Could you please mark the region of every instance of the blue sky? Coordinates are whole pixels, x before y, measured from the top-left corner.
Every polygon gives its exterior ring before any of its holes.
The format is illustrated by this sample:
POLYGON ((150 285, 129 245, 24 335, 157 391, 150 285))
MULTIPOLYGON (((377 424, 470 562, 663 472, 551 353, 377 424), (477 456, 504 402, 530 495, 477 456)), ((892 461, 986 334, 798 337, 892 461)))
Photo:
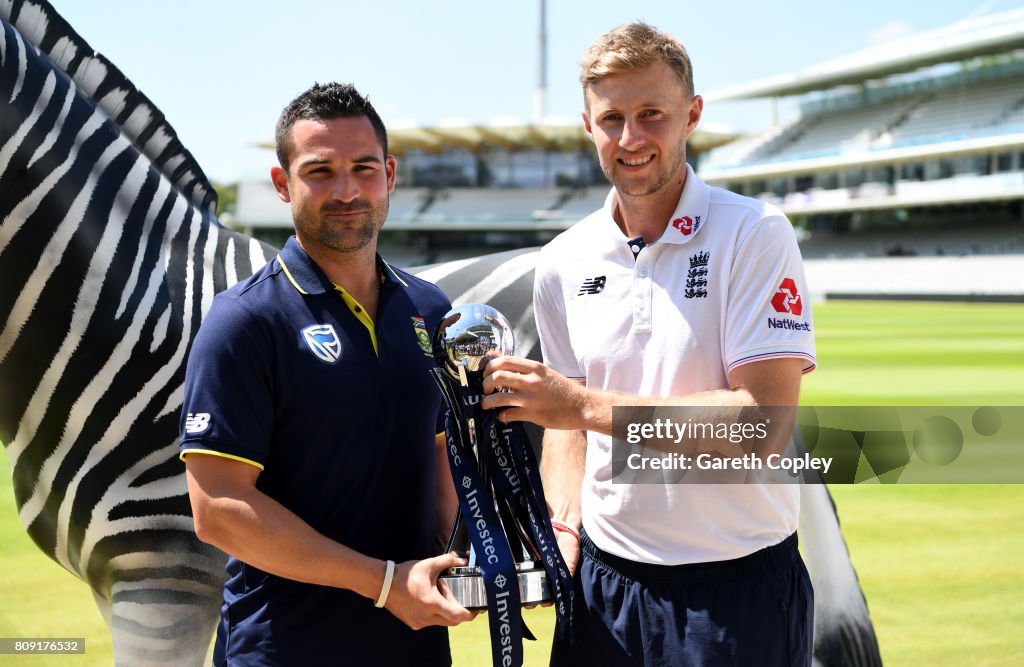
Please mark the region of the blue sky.
MULTIPOLYGON (((52 0, 57 9, 89 43, 115 63, 161 109, 212 180, 227 182, 268 173, 273 153, 252 148, 255 143, 271 140, 279 109, 314 81, 351 81, 372 100, 387 123, 438 124, 454 118, 485 124, 500 116, 531 120, 538 75, 539 1, 493 3, 465 0, 341 2, 299 0, 271 3, 222 0, 159 2, 128 0, 52 0)), ((819 0, 776 0, 772 2, 632 2, 548 0, 548 115, 576 120, 581 106, 576 66, 587 44, 608 28, 640 18, 681 37, 693 60, 697 93, 800 69, 898 37, 944 26, 974 15, 994 13, 1024 6, 1024 0, 937 0, 910 2, 883 0, 838 3, 819 0)), ((703 120, 746 130, 762 128, 769 122, 766 103, 710 104, 703 120)))

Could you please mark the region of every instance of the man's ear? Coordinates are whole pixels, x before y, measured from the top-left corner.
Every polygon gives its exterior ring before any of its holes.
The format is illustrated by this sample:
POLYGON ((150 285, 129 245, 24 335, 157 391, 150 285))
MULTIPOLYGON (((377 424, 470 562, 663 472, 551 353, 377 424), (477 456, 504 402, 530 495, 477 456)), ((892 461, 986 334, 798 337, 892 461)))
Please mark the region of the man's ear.
POLYGON ((290 194, 288 188, 288 183, 287 174, 283 168, 279 166, 273 166, 270 172, 271 179, 278 197, 285 203, 290 203, 290 194))
POLYGON ((593 133, 589 117, 586 110, 581 111, 581 116, 583 120, 585 130, 587 134, 593 142, 593 133))
POLYGON ((687 135, 695 130, 702 116, 703 106, 703 98, 699 95, 695 95, 692 101, 688 114, 688 128, 687 135))
POLYGON ((387 155, 385 159, 385 170, 387 178, 388 193, 393 192, 396 180, 397 172, 397 159, 392 155, 387 155))

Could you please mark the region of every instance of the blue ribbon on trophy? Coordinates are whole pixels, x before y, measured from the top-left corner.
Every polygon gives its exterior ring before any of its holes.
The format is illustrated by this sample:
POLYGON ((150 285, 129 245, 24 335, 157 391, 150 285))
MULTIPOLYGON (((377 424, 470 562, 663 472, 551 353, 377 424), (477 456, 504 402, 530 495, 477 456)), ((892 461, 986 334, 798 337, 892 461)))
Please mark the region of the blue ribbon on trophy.
POLYGON ((522 665, 522 636, 534 639, 522 621, 520 605, 554 602, 564 632, 570 628, 573 589, 572 578, 558 548, 544 498, 536 457, 521 423, 499 424, 493 412, 481 408, 483 368, 491 357, 514 352, 514 337, 508 320, 496 310, 483 304, 468 304, 451 309, 439 325, 433 337, 433 353, 439 368, 431 369, 447 408, 445 419, 448 457, 461 507, 446 548, 470 560, 468 566, 453 568, 440 577, 461 605, 471 609, 488 608, 493 665, 522 665))

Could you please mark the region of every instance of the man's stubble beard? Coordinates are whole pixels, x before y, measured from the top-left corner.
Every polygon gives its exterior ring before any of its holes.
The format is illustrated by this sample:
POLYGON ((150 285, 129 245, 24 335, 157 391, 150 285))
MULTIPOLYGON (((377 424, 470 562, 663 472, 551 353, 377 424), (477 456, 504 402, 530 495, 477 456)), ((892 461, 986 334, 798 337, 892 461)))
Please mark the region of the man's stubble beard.
POLYGON ((325 206, 313 216, 304 210, 295 212, 295 227, 304 231, 309 240, 332 251, 344 253, 354 253, 362 250, 376 241, 380 230, 386 220, 389 209, 389 197, 367 207, 367 200, 359 200, 345 205, 325 206), (353 209, 366 209, 366 216, 357 225, 337 223, 326 220, 326 213, 345 211, 353 209), (355 239, 345 239, 345 236, 351 236, 356 232, 355 239))
POLYGON ((614 168, 617 163, 613 161, 611 166, 601 163, 602 170, 609 181, 620 195, 635 197, 651 195, 657 193, 676 177, 685 162, 685 150, 677 150, 673 155, 673 162, 665 172, 658 174, 655 182, 638 192, 628 190, 618 179, 614 177, 615 172, 614 168))

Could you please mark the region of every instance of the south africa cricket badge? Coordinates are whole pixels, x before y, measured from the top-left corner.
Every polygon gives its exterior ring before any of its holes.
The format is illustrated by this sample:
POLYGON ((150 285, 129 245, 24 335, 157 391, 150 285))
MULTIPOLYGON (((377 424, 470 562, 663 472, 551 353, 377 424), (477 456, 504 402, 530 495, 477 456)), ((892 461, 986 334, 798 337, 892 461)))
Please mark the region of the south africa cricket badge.
POLYGON ((421 349, 427 356, 433 356, 432 347, 430 337, 426 329, 424 317, 411 317, 413 323, 414 331, 421 349))

